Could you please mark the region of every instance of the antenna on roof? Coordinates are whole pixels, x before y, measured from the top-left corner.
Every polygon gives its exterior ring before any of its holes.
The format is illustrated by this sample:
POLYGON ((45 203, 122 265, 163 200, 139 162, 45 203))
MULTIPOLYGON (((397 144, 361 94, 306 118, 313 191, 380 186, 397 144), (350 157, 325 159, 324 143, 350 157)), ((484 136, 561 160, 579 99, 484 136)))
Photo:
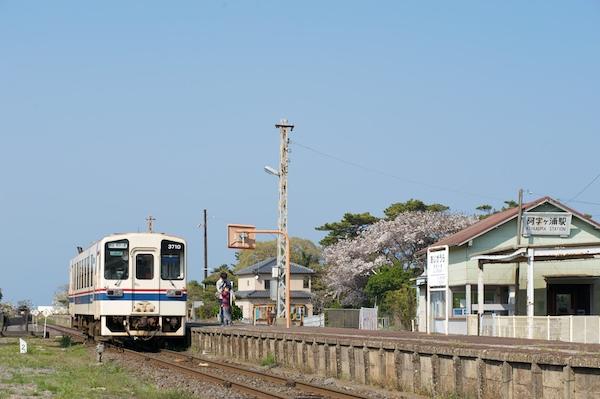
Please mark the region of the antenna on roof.
POLYGON ((146 219, 149 233, 153 233, 153 223, 156 219, 151 215, 149 215, 146 219))

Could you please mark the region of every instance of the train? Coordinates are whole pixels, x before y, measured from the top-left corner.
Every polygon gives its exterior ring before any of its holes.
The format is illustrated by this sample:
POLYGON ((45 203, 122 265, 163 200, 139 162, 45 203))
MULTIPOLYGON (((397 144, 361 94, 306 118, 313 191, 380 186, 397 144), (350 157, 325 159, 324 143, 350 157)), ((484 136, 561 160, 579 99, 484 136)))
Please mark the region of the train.
POLYGON ((171 338, 175 339, 185 337, 187 291, 186 286, 186 241, 178 237, 161 233, 146 232, 144 233, 118 233, 104 237, 86 248, 78 247, 78 254, 69 262, 69 310, 72 326, 97 339, 132 340, 156 341, 171 338))

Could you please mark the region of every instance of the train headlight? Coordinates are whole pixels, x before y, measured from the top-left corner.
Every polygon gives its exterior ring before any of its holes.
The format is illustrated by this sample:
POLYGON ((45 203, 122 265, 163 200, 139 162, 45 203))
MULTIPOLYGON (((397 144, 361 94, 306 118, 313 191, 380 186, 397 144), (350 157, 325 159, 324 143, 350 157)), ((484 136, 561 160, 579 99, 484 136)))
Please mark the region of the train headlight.
POLYGON ((166 296, 169 297, 181 297, 183 296, 183 292, 182 290, 170 289, 166 291, 166 296))

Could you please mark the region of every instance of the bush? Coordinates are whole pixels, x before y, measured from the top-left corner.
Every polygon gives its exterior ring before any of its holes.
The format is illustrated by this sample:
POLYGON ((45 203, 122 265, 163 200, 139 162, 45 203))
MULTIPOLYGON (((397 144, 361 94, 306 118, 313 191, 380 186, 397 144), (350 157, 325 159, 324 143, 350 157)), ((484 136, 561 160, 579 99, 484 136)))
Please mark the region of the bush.
POLYGON ((232 320, 241 320, 243 317, 243 313, 240 307, 239 307, 234 303, 232 307, 232 320))
POLYGON ((261 366, 266 366, 271 367, 276 365, 276 361, 274 356, 272 353, 268 353, 261 361, 261 366))
POLYGON ((72 344, 72 340, 71 336, 65 335, 63 336, 61 336, 60 339, 59 344, 61 348, 67 348, 71 346, 72 344))
POLYGON ((198 310, 199 315, 200 319, 209 319, 213 318, 217 316, 219 312, 219 305, 215 303, 211 303, 201 306, 198 310))

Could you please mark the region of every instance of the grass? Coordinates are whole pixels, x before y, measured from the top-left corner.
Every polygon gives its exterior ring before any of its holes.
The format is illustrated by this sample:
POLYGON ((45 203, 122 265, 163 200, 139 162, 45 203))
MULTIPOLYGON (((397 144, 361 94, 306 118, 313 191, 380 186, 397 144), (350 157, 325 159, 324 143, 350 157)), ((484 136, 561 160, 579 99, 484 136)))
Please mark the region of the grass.
POLYGON ((18 339, 3 338, 0 342, 0 399, 25 396, 34 397, 82 398, 147 398, 192 399, 192 394, 177 390, 159 390, 153 383, 144 380, 113 362, 108 361, 100 365, 96 364, 94 350, 79 344, 73 344, 61 349, 62 342, 32 338, 28 339, 29 353, 19 354, 18 339))
POLYGON ((268 353, 261 361, 261 366, 269 366, 267 367, 275 366, 276 364, 276 360, 273 354, 272 353, 268 353))

